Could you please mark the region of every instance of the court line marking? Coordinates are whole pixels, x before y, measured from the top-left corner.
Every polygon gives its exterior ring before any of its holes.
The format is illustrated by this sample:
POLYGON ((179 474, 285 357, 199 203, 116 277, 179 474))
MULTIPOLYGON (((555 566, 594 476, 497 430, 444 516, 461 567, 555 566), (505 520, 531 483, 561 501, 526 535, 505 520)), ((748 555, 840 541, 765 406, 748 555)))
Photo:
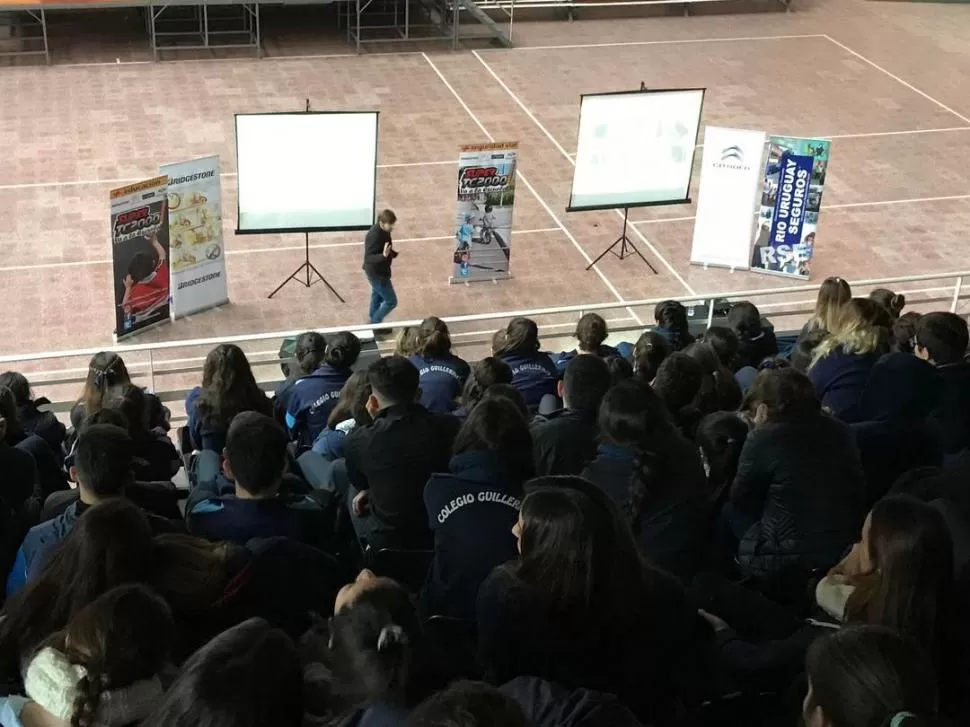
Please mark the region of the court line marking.
POLYGON ((946 111, 960 119, 965 123, 970 124, 970 118, 958 112, 949 106, 923 91, 912 84, 839 41, 826 34, 822 34, 826 39, 840 48, 914 92, 946 111))
MULTIPOLYGON (((142 177, 136 178, 103 179, 48 182, 5 184, 0 185, 0 190, 12 190, 51 187, 55 188, 60 187, 111 184, 129 184, 141 181, 158 175, 156 172, 142 177)), ((377 165, 377 169, 388 169, 451 165, 457 166, 457 160, 416 162, 381 164, 377 165)), ((228 178, 233 178, 237 177, 237 172, 222 172, 219 177, 228 178)))
MULTIPOLYGON (((720 37, 689 39, 679 39, 607 42, 601 43, 549 45, 515 47, 513 51, 525 51, 614 47, 632 47, 653 45, 692 44, 743 41, 757 41, 780 40, 827 37, 823 34, 790 34, 788 35, 753 36, 729 37, 720 37)), ((508 49, 481 49, 485 52, 501 52, 508 49)), ((472 53, 479 53, 475 49, 472 53)))
MULTIPOLYGON (((0 267, 0 272, 10 272, 45 269, 68 268, 112 264, 112 259, 87 260, 32 264, 5 266, 0 267)), ((286 245, 280 246, 257 248, 249 248, 238 250, 226 250, 226 256, 233 256, 303 250, 306 245, 286 245)), ((314 250, 358 246, 364 244, 361 240, 332 243, 325 243, 311 244, 309 249, 314 250)), ((396 243, 415 243, 454 240, 454 235, 444 236, 420 237, 395 240, 396 243)), ((548 227, 513 231, 513 236, 554 232, 560 232, 560 227, 548 227)))
MULTIPOLYGON (((480 63, 536 125, 570 163, 575 167, 575 161, 564 148, 522 101, 482 58, 477 51, 471 51, 480 63)), ((696 292, 649 240, 646 236, 635 227, 633 227, 634 234, 647 246, 650 251, 685 289, 691 295, 696 295, 696 292)), ((620 209, 613 210, 620 219, 624 216, 620 209)))
MULTIPOLYGON (((540 195, 522 172, 517 169, 517 175, 555 223, 587 262, 591 264, 592 260, 565 225, 540 195)), ((494 143, 495 139, 468 105, 427 54, 423 53, 424 58, 442 82, 486 137, 494 143)), ((613 284, 603 272, 594 265, 593 269, 619 302, 625 302, 624 298, 613 284)), ((630 307, 626 309, 639 324, 643 325, 642 321, 630 307)))

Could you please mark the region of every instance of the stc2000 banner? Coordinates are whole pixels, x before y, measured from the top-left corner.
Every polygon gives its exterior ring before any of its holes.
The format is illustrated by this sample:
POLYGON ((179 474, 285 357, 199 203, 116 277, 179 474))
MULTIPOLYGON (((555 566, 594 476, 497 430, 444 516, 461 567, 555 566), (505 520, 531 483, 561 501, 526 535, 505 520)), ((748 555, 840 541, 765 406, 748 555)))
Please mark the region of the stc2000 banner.
POLYGON ((115 311, 115 336, 119 339, 169 319, 169 231, 166 204, 167 176, 155 178, 110 191, 110 209, 115 311))
POLYGON ((172 299, 172 318, 180 318, 228 302, 228 292, 224 251, 221 209, 221 192, 218 155, 204 158, 161 166, 160 171, 168 176, 168 213, 171 243, 172 299))
POLYGON ((769 146, 758 226, 752 258, 751 270, 808 279, 810 273, 819 215, 830 153, 830 141, 771 136, 768 141, 769 146))
POLYGON ((510 142, 462 146, 458 166, 455 236, 456 246, 453 255, 454 268, 449 282, 456 283, 483 280, 505 279, 509 277, 511 233, 515 192, 515 173, 518 143, 510 142))

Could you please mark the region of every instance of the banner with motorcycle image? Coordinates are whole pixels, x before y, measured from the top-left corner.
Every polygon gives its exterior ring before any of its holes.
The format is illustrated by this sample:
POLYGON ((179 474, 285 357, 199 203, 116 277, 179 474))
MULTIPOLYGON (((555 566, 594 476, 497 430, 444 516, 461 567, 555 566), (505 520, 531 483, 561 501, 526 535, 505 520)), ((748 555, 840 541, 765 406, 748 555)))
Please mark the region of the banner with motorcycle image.
POLYGON ((460 151, 457 180, 457 208, 455 220, 455 247, 453 255, 453 272, 450 283, 499 280, 510 278, 510 251, 515 189, 515 175, 518 142, 501 142, 462 146, 460 151))
POLYGON ((172 289, 171 314, 173 319, 193 314, 228 302, 228 291, 223 239, 221 207, 220 161, 218 155, 161 166, 160 172, 168 176, 168 215, 170 236, 172 289))

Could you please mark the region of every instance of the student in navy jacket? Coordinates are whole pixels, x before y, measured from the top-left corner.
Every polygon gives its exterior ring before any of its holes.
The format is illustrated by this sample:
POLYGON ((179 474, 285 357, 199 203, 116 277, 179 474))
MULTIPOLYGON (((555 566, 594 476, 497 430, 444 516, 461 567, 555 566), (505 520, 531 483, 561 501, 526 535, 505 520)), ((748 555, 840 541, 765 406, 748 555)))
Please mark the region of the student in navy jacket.
POLYGON ((65 425, 59 421, 54 413, 50 411, 41 411, 38 407, 51 404, 46 398, 32 398, 29 381, 25 376, 17 372, 4 372, 0 377, 0 387, 4 386, 10 389, 15 397, 18 409, 19 420, 26 433, 37 435, 44 439, 50 446, 56 455, 62 456, 66 430, 65 425))
POLYGON ((471 364, 469 376, 462 391, 459 408, 451 412, 454 416, 462 420, 466 419, 468 414, 483 397, 490 387, 499 384, 511 385, 513 376, 511 368, 501 359, 494 356, 490 356, 475 362, 471 364))
POLYGON ((512 528, 517 520, 523 484, 533 473, 531 438, 526 420, 510 401, 498 397, 484 399, 470 414, 456 437, 448 474, 433 474, 424 489, 424 502, 435 543, 435 555, 422 598, 425 613, 442 615, 473 620, 475 615, 475 600, 480 585, 495 567, 515 557, 516 549, 512 528))
POLYGON ((287 413, 294 386, 302 377, 310 375, 323 364, 326 351, 326 341, 323 335, 314 331, 307 331, 296 337, 294 349, 294 362, 285 366, 287 378, 277 386, 273 396, 273 406, 274 416, 281 425, 285 425, 287 413))
POLYGON ((585 354, 594 355, 604 359, 618 354, 615 348, 603 344, 609 335, 606 322, 601 316, 595 313, 587 313, 580 318, 574 334, 578 343, 578 348, 568 352, 562 352, 555 359, 556 366, 560 374, 564 373, 567 364, 578 355, 585 354))
POLYGON ((341 390, 352 372, 352 368, 359 357, 361 346, 359 339, 352 333, 342 332, 332 336, 327 345, 322 364, 315 371, 295 381, 290 393, 285 420, 291 436, 301 449, 309 448, 322 431, 326 428, 329 416, 336 406, 341 390))
POLYGON ((556 394, 556 384, 559 374, 555 364, 547 353, 540 351, 537 324, 530 319, 520 317, 512 320, 504 330, 504 335, 500 337, 501 345, 496 348, 494 355, 508 363, 513 375, 512 385, 521 392, 531 412, 536 413, 543 396, 556 394))
POLYGON ((680 302, 669 300, 657 304, 654 313, 656 325, 654 331, 664 337, 669 344, 672 351, 679 351, 694 342, 695 338, 689 331, 686 308, 680 302))
POLYGON ((253 412, 244 412, 235 417, 227 434, 223 466, 227 477, 235 482, 235 494, 219 496, 205 489, 203 482, 191 492, 186 505, 186 521, 190 533, 216 541, 226 541, 244 544, 254 538, 285 537, 323 549, 330 540, 331 531, 322 507, 309 497, 280 495, 280 490, 285 470, 288 440, 284 431, 271 417, 253 412))
POLYGON ((970 364, 966 359, 970 337, 966 320, 955 314, 944 312, 927 314, 920 319, 917 327, 915 353, 918 357, 931 363, 937 368, 943 380, 943 395, 931 415, 931 419, 940 432, 945 455, 952 456, 970 448, 970 364))
POLYGON ((757 307, 748 301, 740 301, 732 306, 728 314, 727 321, 728 326, 736 333, 739 345, 737 356, 737 362, 738 368, 749 366, 757 368, 764 359, 778 355, 778 346, 773 326, 767 320, 762 318, 757 307))
POLYGON ((851 421, 858 415, 857 408, 871 371, 877 360, 889 350, 890 315, 881 305, 869 299, 853 298, 840 309, 831 333, 816 349, 808 374, 822 405, 840 419, 851 421))
POLYGON ((431 412, 448 413, 458 408, 458 398, 469 375, 469 365, 462 359, 451 353, 451 341, 447 325, 437 317, 428 317, 422 321, 415 333, 415 342, 416 352, 408 358, 418 370, 421 393, 420 403, 431 412))

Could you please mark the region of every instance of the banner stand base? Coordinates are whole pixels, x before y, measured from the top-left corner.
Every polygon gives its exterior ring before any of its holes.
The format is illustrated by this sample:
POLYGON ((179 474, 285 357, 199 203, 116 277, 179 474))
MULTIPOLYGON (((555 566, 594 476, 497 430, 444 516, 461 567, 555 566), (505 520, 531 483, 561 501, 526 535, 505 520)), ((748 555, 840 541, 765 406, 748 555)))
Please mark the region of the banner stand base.
POLYGON ((622 260, 635 254, 644 262, 654 275, 658 274, 657 270, 643 255, 626 234, 628 223, 628 216, 629 208, 624 208, 623 226, 621 235, 607 248, 586 267, 587 272, 593 267, 604 257, 608 254, 612 254, 622 260), (617 245, 621 246, 618 253, 614 249, 617 245))
POLYGON ((112 333, 114 343, 117 344, 125 340, 149 331, 156 329, 162 325, 171 323, 171 318, 165 318, 154 323, 129 333, 124 333, 120 337, 116 331, 112 333))
POLYGON ((288 283, 292 280, 309 289, 316 281, 312 279, 311 273, 316 275, 326 286, 337 299, 342 303, 347 303, 336 290, 309 260, 309 233, 305 231, 305 261, 288 277, 275 289, 267 296, 270 300, 288 283), (303 279, 305 271, 305 280, 303 279))
POLYGON ((509 273, 499 273, 489 277, 480 277, 472 279, 450 276, 448 281, 450 285, 463 284, 481 283, 490 282, 495 283, 499 281, 512 279, 514 277, 509 273))
POLYGON ((731 273, 747 271, 754 271, 755 269, 748 266, 742 266, 723 263, 704 262, 694 261, 689 261, 690 265, 702 267, 705 271, 710 268, 727 269, 731 273))

